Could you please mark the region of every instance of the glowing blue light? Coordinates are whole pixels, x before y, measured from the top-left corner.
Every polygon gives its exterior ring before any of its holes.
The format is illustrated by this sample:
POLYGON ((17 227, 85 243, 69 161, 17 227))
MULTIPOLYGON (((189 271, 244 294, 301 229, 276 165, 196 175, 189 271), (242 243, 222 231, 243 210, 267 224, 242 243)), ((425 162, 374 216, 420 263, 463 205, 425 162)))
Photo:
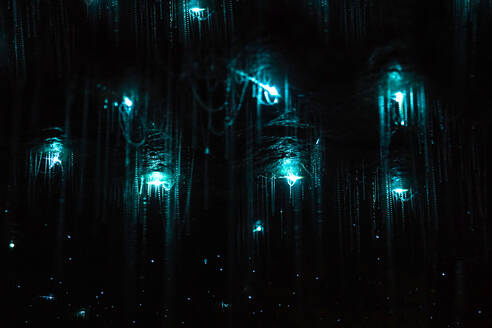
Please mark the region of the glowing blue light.
POLYGON ((61 158, 61 154, 63 150, 63 145, 61 142, 57 141, 47 140, 49 143, 44 146, 43 154, 44 153, 45 154, 44 158, 46 159, 48 166, 49 164, 49 169, 52 169, 55 165, 59 164, 60 166, 62 163, 61 158))
POLYGON ((77 312, 76 317, 80 318, 85 319, 86 315, 86 311, 85 309, 81 309, 81 310, 77 312))
POLYGON ((263 104, 268 105, 274 105, 278 103, 279 101, 280 95, 276 87, 263 83, 262 83, 255 78, 243 72, 238 70, 234 70, 235 73, 248 80, 252 82, 263 90, 263 94, 266 102, 262 102, 263 104))
POLYGON ((61 160, 59 158, 59 154, 57 154, 53 155, 53 156, 49 158, 50 168, 51 168, 57 164, 61 164, 61 160))
POLYGON ((15 247, 15 243, 14 242, 10 242, 9 246, 10 248, 14 248, 15 247))
POLYGON ((205 265, 208 263, 208 259, 206 258, 204 258, 203 261, 205 265))
POLYGON ((259 85, 265 90, 264 93, 265 99, 268 105, 273 105, 278 103, 278 99, 280 96, 276 88, 277 87, 261 84, 259 85))
POLYGON ((409 190, 407 189, 402 188, 398 187, 399 188, 394 188, 392 191, 394 195, 398 197, 402 202, 409 200, 411 197, 409 190))
POLYGON ((130 108, 134 105, 133 104, 132 100, 127 97, 124 97, 123 103, 128 107, 130 108))
POLYGON ((279 165, 279 170, 278 172, 281 178, 285 178, 290 187, 294 186, 297 181, 303 178, 303 177, 298 175, 297 173, 300 169, 301 165, 298 159, 296 158, 285 158, 287 159, 283 159, 279 165))
POLYGON ((173 181, 168 175, 161 172, 154 172, 150 174, 149 174, 147 178, 147 183, 149 186, 162 187, 167 191, 171 190, 174 184, 173 181))
POLYGON ((50 301, 54 301, 55 297, 51 294, 50 295, 44 296, 40 296, 40 298, 46 300, 50 301))
POLYGON ((164 180, 164 177, 162 173, 158 172, 153 172, 150 176, 150 181, 147 182, 147 183, 155 186, 159 186, 164 183, 163 178, 164 180))
POLYGON ((200 8, 196 7, 195 8, 191 8, 190 10, 191 12, 196 14, 202 12, 206 10, 204 8, 200 8))
POLYGON ((396 81, 400 81, 402 78, 400 73, 398 72, 390 72, 389 74, 389 78, 396 81))
POLYGON ((206 147, 204 152, 207 156, 208 155, 210 154, 210 150, 209 147, 206 147))
POLYGON ((298 180, 303 178, 296 175, 291 172, 289 172, 287 176, 284 178, 286 178, 289 185, 290 186, 292 187, 296 182, 298 180))
POLYGON ((263 231, 264 228, 263 227, 261 223, 261 221, 257 221, 253 230, 253 232, 259 232, 263 231))
POLYGON ((204 8, 196 7, 194 7, 189 10, 192 16, 199 21, 203 21, 208 19, 211 15, 211 13, 208 9, 204 8))
POLYGON ((398 103, 400 107, 402 106, 404 95, 402 92, 398 92, 394 94, 394 98, 398 103))
POLYGON ((388 76, 390 81, 397 82, 401 81, 402 79, 402 67, 400 64, 396 64, 389 67, 389 72, 388 76))
POLYGON ((55 152, 61 152, 63 148, 63 145, 59 142, 52 142, 50 145, 50 151, 55 152))
POLYGON ((223 309, 231 307, 230 306, 230 304, 224 303, 222 300, 221 305, 221 306, 223 309))
POLYGON ((279 94, 275 86, 271 86, 262 84, 261 86, 270 94, 268 95, 275 96, 279 96, 279 94))

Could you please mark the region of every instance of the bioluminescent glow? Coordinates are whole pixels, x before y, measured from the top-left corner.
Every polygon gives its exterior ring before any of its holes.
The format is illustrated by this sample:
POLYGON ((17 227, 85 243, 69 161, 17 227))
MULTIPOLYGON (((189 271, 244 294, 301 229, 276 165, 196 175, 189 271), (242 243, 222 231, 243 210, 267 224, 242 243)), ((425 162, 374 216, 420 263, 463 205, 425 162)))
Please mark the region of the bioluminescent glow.
POLYGON ((205 9, 203 8, 194 7, 196 8, 191 8, 190 10, 191 12, 197 14, 195 13, 199 13, 205 11, 205 9))
POLYGON ((9 248, 13 249, 15 247, 15 243, 11 241, 9 244, 9 248))
POLYGON ((50 175, 56 173, 54 168, 59 168, 62 172, 64 171, 63 162, 69 157, 65 153, 64 146, 60 138, 56 137, 46 139, 37 147, 33 150, 32 163, 32 174, 35 176, 42 172, 44 174, 50 175))
POLYGON ((388 75, 391 82, 398 82, 402 80, 402 76, 401 72, 402 68, 401 65, 397 64, 393 66, 392 66, 388 75))
POLYGON ((280 98, 280 94, 277 88, 268 84, 260 82, 255 78, 243 72, 238 70, 234 70, 235 73, 248 80, 252 82, 262 90, 264 91, 262 93, 266 101, 262 102, 262 103, 266 105, 274 105, 278 103, 280 98))
POLYGON ((153 186, 157 188, 161 187, 165 189, 163 190, 169 191, 171 190, 174 184, 173 178, 168 175, 168 174, 161 172, 153 172, 147 175, 147 184, 149 187, 153 186))
POLYGON ((208 155, 210 154, 210 150, 209 147, 206 147, 204 151, 205 154, 208 155))
POLYGON ((262 232, 264 229, 262 224, 261 221, 257 221, 253 230, 253 232, 262 232))
POLYGON ((290 186, 292 187, 296 182, 298 180, 303 178, 296 175, 291 172, 288 172, 290 173, 286 176, 284 177, 286 178, 289 185, 290 186))
POLYGON ((230 304, 224 303, 222 300, 221 304, 221 308, 223 309, 230 308, 230 304))
POLYGON ((279 94, 276 88, 277 87, 266 85, 261 84, 262 88, 263 88, 272 96, 279 96, 279 94))
POLYGON ((54 301, 55 299, 55 298, 51 293, 50 295, 44 296, 40 296, 40 298, 48 301, 54 301))
POLYGON ((300 165, 298 160, 293 158, 287 158, 282 161, 280 169, 281 178, 285 178, 290 187, 294 186, 297 181, 303 178, 301 177, 303 176, 299 176, 297 172, 299 171, 300 165))
POLYGON ((410 199, 410 192, 408 189, 400 188, 394 188, 392 191, 395 196, 396 197, 397 197, 402 201, 406 201, 410 199))
POLYGON ((59 164, 61 165, 62 163, 60 159, 61 153, 63 149, 63 145, 59 142, 55 141, 49 145, 48 149, 48 153, 46 158, 48 162, 49 166, 50 169, 54 167, 55 165, 59 164))
POLYGON ((276 87, 263 84, 260 84, 260 88, 261 87, 265 90, 264 93, 265 99, 268 104, 271 105, 277 104, 279 100, 278 100, 280 96, 276 88, 276 87))
POLYGON ((389 78, 392 80, 396 81, 400 81, 402 78, 400 73, 395 71, 389 73, 389 78))
POLYGON ((54 152, 58 152, 58 153, 62 151, 63 150, 63 146, 62 143, 54 141, 50 145, 50 150, 54 152))
POLYGON ((159 172, 154 172, 150 175, 148 183, 147 184, 156 186, 160 186, 166 183, 166 181, 163 174, 159 172))
POLYGON ((394 101, 395 99, 398 103, 400 107, 400 109, 403 103, 404 95, 402 92, 398 92, 394 94, 394 101))
POLYGON ((129 98, 125 96, 123 100, 124 105, 128 107, 130 110, 133 105, 133 101, 129 98))
POLYGON ((211 14, 207 8, 194 7, 190 9, 189 9, 191 16, 199 21, 203 21, 208 19, 211 15, 211 14))
POLYGON ((84 309, 79 310, 76 314, 76 317, 80 319, 85 319, 86 317, 86 310, 84 309))
POLYGON ((59 158, 59 154, 54 154, 54 155, 49 157, 50 168, 51 168, 57 164, 61 164, 61 160, 59 158))

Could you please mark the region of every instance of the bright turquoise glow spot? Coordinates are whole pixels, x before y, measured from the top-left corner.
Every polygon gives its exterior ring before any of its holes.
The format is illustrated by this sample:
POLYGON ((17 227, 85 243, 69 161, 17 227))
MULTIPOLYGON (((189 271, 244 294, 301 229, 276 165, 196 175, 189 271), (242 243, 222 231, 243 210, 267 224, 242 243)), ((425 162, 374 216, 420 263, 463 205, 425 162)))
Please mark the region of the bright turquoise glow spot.
POLYGON ((192 16, 199 21, 203 21, 208 19, 211 15, 211 13, 208 9, 204 8, 196 7, 194 7, 189 10, 192 16))
POLYGON ((403 203, 411 198, 411 195, 408 189, 400 188, 394 188, 392 191, 395 196, 399 198, 403 203))
POLYGON ((50 168, 51 168, 57 164, 61 164, 61 160, 59 158, 59 154, 58 154, 54 155, 54 156, 50 158, 50 168))
POLYGON ((159 186, 165 183, 165 179, 163 174, 159 172, 154 172, 150 175, 149 180, 147 183, 150 185, 159 186))
POLYGON ((403 102, 404 96, 405 95, 401 92, 397 92, 396 94, 395 92, 394 98, 398 103, 401 108, 403 102))
POLYGON ((10 242, 9 246, 10 248, 14 248, 15 247, 15 243, 14 242, 10 242))
POLYGON ((279 96, 279 94, 275 86, 263 85, 264 84, 260 85, 272 96, 279 96))
POLYGON ((254 227, 253 232, 260 232, 264 230, 263 225, 262 227, 261 221, 257 221, 255 225, 255 229, 254 227))
POLYGON ((286 178, 289 185, 290 186, 292 187, 296 182, 298 180, 303 178, 301 177, 300 177, 291 172, 289 172, 287 176, 284 178, 286 178))
POLYGON ((402 72, 401 74, 402 69, 401 65, 397 64, 390 68, 391 70, 389 73, 389 79, 395 82, 398 82, 402 80, 402 72))
POLYGON ((133 105, 133 104, 132 100, 125 96, 123 102, 127 107, 132 107, 133 105))
POLYGON ((63 149, 63 145, 59 142, 54 142, 50 144, 50 151, 57 152, 61 152, 63 149))
POLYGON ((46 159, 49 165, 50 169, 54 167, 55 165, 60 164, 61 166, 62 162, 60 158, 63 150, 63 144, 57 141, 53 141, 55 142, 50 143, 47 150, 47 155, 46 159))
POLYGON ((295 184, 298 180, 302 179, 302 176, 299 176, 297 172, 299 171, 300 165, 299 160, 294 158, 286 158, 288 159, 284 159, 281 165, 280 170, 281 178, 285 178, 290 187, 294 186, 295 184))
POLYGON ((45 300, 52 301, 56 300, 55 299, 55 298, 51 293, 50 295, 45 296, 41 296, 39 297, 45 300))
POLYGON ((210 154, 210 150, 209 147, 206 147, 204 152, 207 156, 208 155, 210 154))
POLYGON ((399 72, 390 72, 389 75, 390 79, 397 81, 400 81, 402 78, 399 72))
POLYGON ((191 8, 190 11, 193 13, 197 14, 206 10, 204 8, 200 8, 196 7, 195 8, 191 8))
POLYGON ((147 184, 150 186, 155 186, 156 188, 161 187, 162 187, 167 191, 171 190, 173 186, 173 181, 168 175, 161 172, 154 172, 150 174, 149 174, 147 178, 147 184))
POLYGON ((252 82, 263 90, 263 95, 265 99, 265 104, 268 105, 273 105, 278 103, 279 101, 280 95, 276 87, 263 83, 259 81, 255 78, 243 72, 238 70, 234 70, 235 73, 248 80, 252 82))
POLYGON ((79 310, 76 314, 76 317, 80 319, 85 319, 86 317, 86 310, 84 309, 79 310))
POLYGON ((280 96, 276 88, 276 87, 263 84, 260 84, 261 87, 265 90, 264 93, 265 98, 266 102, 270 105, 276 104, 278 103, 278 99, 280 96))

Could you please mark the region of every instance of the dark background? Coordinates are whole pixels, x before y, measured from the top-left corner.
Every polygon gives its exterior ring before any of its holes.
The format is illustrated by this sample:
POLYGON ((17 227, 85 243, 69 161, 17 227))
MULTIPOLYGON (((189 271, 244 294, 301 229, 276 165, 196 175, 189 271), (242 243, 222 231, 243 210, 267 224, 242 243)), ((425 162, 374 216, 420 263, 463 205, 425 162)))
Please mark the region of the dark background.
POLYGON ((119 327, 132 326, 335 327, 491 327, 491 299, 488 201, 491 107, 492 2, 485 0, 375 0, 299 1, 215 0, 197 2, 148 0, 96 0, 92 2, 55 0, 4 0, 0 5, 0 82, 2 93, 0 198, 3 307, 0 311, 6 327, 43 327, 49 325, 119 327), (425 131, 413 127, 393 133, 391 153, 406 158, 413 168, 414 199, 404 205, 396 201, 391 211, 378 199, 375 209, 366 193, 383 198, 378 101, 381 80, 390 66, 398 63, 412 84, 425 86, 427 107, 436 118, 425 131), (199 106, 192 89, 213 108, 229 99, 224 90, 231 63, 242 63, 267 53, 273 83, 283 90, 286 78, 299 124, 267 124, 277 118, 285 103, 263 111, 260 123, 250 90, 232 128, 221 135, 225 119, 223 112, 210 114, 199 106), (145 135, 153 122, 172 139, 165 147, 174 161, 179 156, 182 177, 163 201, 151 196, 142 201, 132 188, 136 174, 151 161, 145 146, 132 145, 119 129, 117 116, 103 105, 121 101, 123 94, 131 95, 142 117, 133 132, 138 138, 140 122, 145 135), (266 175, 275 156, 265 143, 268 137, 296 136, 302 146, 298 156, 310 163, 314 141, 321 138, 321 171, 298 182, 291 191, 282 179, 277 180, 273 209, 261 234, 251 234, 251 227, 270 204, 264 202, 260 176, 266 175), (57 133, 52 128, 59 127, 65 144, 64 172, 34 179, 29 163, 44 138, 57 133), (210 8, 210 19, 198 23, 186 9, 195 6, 210 8), (429 187, 430 171, 447 176, 429 187), (205 79, 217 80, 219 87, 212 91, 206 89, 205 79), (433 142, 428 151, 419 150, 423 139, 433 142), (425 194, 432 188, 436 196, 425 194), (423 160, 427 153, 432 163, 423 160))

